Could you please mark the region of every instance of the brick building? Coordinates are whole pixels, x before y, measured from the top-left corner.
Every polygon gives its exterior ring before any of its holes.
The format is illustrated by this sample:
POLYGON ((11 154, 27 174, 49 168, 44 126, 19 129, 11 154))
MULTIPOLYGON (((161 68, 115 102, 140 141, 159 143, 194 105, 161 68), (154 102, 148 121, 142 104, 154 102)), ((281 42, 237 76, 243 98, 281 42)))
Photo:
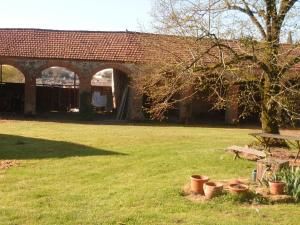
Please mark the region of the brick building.
MULTIPOLYGON (((80 96, 84 93, 91 95, 93 89, 92 80, 93 76, 100 71, 107 69, 112 69, 114 74, 113 79, 114 87, 115 103, 117 109, 124 109, 124 94, 126 91, 126 118, 132 120, 144 120, 144 113, 142 112, 143 100, 143 96, 139 95, 133 84, 136 77, 143 76, 142 66, 145 61, 144 46, 141 45, 140 37, 146 35, 141 33, 129 32, 64 31, 33 29, 0 29, 0 65, 9 65, 14 67, 21 71, 25 78, 25 84, 17 87, 18 92, 23 92, 24 98, 24 113, 27 115, 37 115, 37 105, 41 102, 47 105, 47 91, 44 91, 46 97, 41 97, 36 81, 43 71, 52 67, 62 67, 76 74, 79 80, 78 94, 72 94, 78 104, 81 111, 83 106, 80 96)), ((231 122, 238 118, 238 103, 230 103, 224 111, 214 112, 209 111, 211 104, 205 98, 205 93, 197 99, 187 104, 180 104, 176 113, 173 113, 177 119, 182 121, 191 116, 202 116, 219 117, 231 122)), ((234 93, 237 87, 233 87, 231 91, 234 93)), ((85 104, 91 104, 89 98, 85 104)), ((0 96, 2 87, 4 86, 0 86, 0 96)))

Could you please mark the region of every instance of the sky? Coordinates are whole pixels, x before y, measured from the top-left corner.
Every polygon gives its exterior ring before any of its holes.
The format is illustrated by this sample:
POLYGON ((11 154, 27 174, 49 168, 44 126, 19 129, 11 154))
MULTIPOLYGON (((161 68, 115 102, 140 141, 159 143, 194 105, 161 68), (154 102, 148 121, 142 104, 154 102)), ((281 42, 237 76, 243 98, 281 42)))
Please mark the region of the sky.
POLYGON ((0 28, 34 28, 72 30, 124 31, 126 30, 133 31, 148 31, 151 27, 151 19, 150 14, 153 2, 153 0, 10 0, 6 1, 1 1, 0 8, 0 28))

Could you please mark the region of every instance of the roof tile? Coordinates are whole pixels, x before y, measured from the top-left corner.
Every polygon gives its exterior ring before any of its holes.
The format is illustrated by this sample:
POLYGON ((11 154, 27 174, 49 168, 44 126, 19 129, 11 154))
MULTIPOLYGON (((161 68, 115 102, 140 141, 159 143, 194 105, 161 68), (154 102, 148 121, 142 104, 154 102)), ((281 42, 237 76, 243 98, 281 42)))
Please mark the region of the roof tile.
POLYGON ((0 56, 9 56, 35 58, 77 59, 82 60, 108 61, 137 62, 141 61, 141 52, 139 49, 140 45, 136 33, 130 32, 110 32, 76 31, 63 31, 53 30, 31 29, 0 29, 0 56))

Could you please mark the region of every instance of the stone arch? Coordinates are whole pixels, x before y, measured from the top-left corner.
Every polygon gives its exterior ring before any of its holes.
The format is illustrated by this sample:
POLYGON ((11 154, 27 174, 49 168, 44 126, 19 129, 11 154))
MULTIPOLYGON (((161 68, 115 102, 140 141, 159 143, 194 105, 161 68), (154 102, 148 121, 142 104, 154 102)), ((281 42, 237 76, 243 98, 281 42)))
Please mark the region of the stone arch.
POLYGON ((90 77, 92 80, 93 75, 100 71, 107 69, 113 68, 112 69, 118 70, 126 74, 130 77, 134 72, 133 69, 129 68, 128 66, 123 64, 124 63, 105 63, 98 66, 97 66, 91 70, 90 77))
POLYGON ((38 112, 77 112, 79 107, 79 92, 80 78, 76 71, 79 72, 78 68, 72 66, 71 64, 57 61, 49 62, 43 65, 38 68, 38 72, 36 78, 36 104, 38 112), (45 74, 43 72, 50 69, 52 74, 48 73, 45 74), (44 79, 39 79, 43 75, 50 75, 43 78, 44 79), (52 77, 56 75, 56 79, 52 77), (79 80, 79 83, 75 82, 79 80))
MULTIPOLYGON (((14 73, 14 69, 17 74, 21 76, 22 76, 22 80, 19 80, 18 77, 14 77, 18 79, 16 80, 5 80, 7 81, 2 80, 2 73, 1 76, 0 94, 1 98, 0 110, 1 112, 14 113, 23 113, 24 111, 25 99, 25 89, 26 75, 25 70, 19 65, 11 61, 7 60, 1 60, 0 62, 1 66, 7 66, 8 71, 14 73), (8 68, 14 68, 11 70, 8 68)), ((1 73, 3 68, 1 67, 1 73)), ((8 74, 11 75, 15 75, 13 74, 8 74)))
POLYGON ((52 67, 60 67, 68 69, 68 70, 73 72, 78 76, 81 81, 82 76, 81 69, 71 63, 60 60, 55 61, 50 60, 43 64, 42 66, 38 67, 38 75, 39 75, 45 70, 52 67))
POLYGON ((6 65, 11 66, 17 69, 24 75, 25 78, 25 80, 28 75, 27 70, 21 65, 12 60, 6 59, 0 59, 0 65, 6 65))
POLYGON ((122 103, 123 99, 123 95, 128 96, 128 89, 131 78, 133 72, 132 68, 123 63, 102 63, 100 64, 91 66, 90 74, 89 75, 91 87, 92 101, 92 105, 96 106, 96 110, 99 110, 97 105, 101 106, 101 103, 95 105, 95 99, 105 99, 105 103, 103 103, 104 107, 100 107, 100 111, 108 113, 109 111, 115 116, 117 116, 119 111, 124 111, 124 119, 126 116, 127 103, 122 103), (100 72, 107 69, 112 69, 112 74, 111 80, 110 87, 107 82, 101 82, 101 77, 96 83, 94 78, 94 76, 100 72), (126 106, 123 105, 126 104, 126 106))

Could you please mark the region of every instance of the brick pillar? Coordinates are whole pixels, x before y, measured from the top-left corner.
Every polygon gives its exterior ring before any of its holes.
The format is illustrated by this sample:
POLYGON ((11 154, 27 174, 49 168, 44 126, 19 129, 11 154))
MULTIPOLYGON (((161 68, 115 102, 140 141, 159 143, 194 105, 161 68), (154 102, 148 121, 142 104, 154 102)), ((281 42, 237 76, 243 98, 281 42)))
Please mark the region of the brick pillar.
POLYGON ((234 85, 230 87, 227 95, 227 99, 225 117, 225 122, 229 124, 232 124, 238 121, 239 117, 239 112, 238 108, 239 108, 238 100, 237 96, 239 91, 239 85, 234 85))
POLYGON ((91 100, 91 78, 87 76, 80 76, 79 93, 79 112, 82 113, 86 113, 90 111, 91 111, 92 107, 91 100))
POLYGON ((113 69, 114 88, 114 92, 116 107, 119 108, 123 95, 125 88, 128 86, 129 80, 128 76, 124 73, 118 70, 113 69))
MULTIPOLYGON (((179 103, 179 122, 182 123, 186 123, 186 124, 190 122, 192 117, 192 97, 190 97, 184 100, 179 103)), ((193 90, 191 88, 181 93, 181 99, 182 99, 186 97, 191 95, 193 90)))
POLYGON ((27 75, 25 78, 25 93, 24 110, 24 114, 28 116, 32 116, 36 115, 36 77, 33 75, 27 75))
POLYGON ((179 122, 182 123, 188 124, 191 120, 192 114, 192 105, 190 101, 183 101, 185 102, 180 102, 179 107, 179 122))
POLYGON ((129 88, 128 99, 127 118, 127 119, 137 121, 141 121, 145 119, 144 116, 142 109, 143 100, 143 96, 136 90, 136 86, 134 85, 130 85, 129 88))

